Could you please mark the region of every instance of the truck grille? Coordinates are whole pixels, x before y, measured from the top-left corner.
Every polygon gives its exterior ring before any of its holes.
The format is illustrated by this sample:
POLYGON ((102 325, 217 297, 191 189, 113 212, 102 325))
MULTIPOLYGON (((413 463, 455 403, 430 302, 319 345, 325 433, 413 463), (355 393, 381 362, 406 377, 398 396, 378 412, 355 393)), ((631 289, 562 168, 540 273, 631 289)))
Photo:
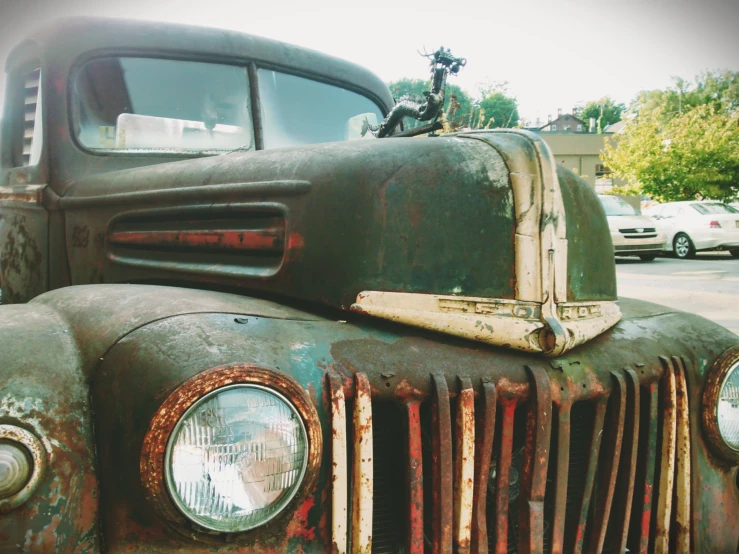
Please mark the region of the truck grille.
POLYGON ((331 373, 329 378, 332 401, 332 535, 334 552, 490 552, 500 553, 623 552, 690 552, 690 438, 684 360, 660 358, 664 373, 658 382, 640 383, 638 368, 611 372, 610 394, 593 400, 569 401, 567 386, 554 402, 548 372, 526 367, 530 377, 529 389, 505 389, 506 383, 481 382, 475 388, 469 379, 458 379, 451 391, 446 377, 432 374, 433 392, 430 397, 403 397, 394 402, 373 399, 366 375, 358 373, 350 381, 331 373))

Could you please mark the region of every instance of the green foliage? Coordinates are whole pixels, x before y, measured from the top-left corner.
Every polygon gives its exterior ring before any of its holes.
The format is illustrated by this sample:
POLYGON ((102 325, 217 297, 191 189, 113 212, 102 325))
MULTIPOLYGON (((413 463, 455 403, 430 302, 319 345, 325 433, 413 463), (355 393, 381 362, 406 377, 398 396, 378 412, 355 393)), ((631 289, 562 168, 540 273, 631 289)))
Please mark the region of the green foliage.
POLYGON ((519 120, 519 115, 515 98, 511 97, 500 91, 489 94, 479 104, 480 109, 484 115, 484 119, 479 125, 485 122, 485 128, 497 127, 502 128, 508 128, 517 127, 519 120))
MULTIPOLYGON (((516 99, 508 96, 506 92, 507 83, 495 83, 480 84, 480 89, 484 99, 477 103, 471 96, 457 85, 452 83, 447 83, 444 111, 444 132, 451 132, 463 127, 479 128, 502 127, 515 127, 519 121, 516 99)), ((430 80, 404 78, 388 84, 391 93, 397 101, 404 95, 413 95, 422 97, 424 91, 430 90, 431 86, 430 80)), ((408 118, 404 118, 404 125, 406 129, 418 127, 422 123, 408 118)))
POLYGON ((734 197, 739 191, 739 111, 716 110, 716 102, 712 101, 680 112, 669 112, 669 104, 649 110, 643 108, 636 119, 628 123, 624 133, 606 145, 602 155, 603 161, 618 174, 636 186, 641 193, 650 195, 661 201, 689 200, 698 198, 727 199, 734 197))
POLYGON ((609 125, 620 121, 623 113, 626 109, 625 105, 621 103, 615 103, 608 95, 598 100, 594 100, 580 105, 576 110, 577 116, 587 124, 590 118, 594 118, 597 123, 597 128, 600 133, 609 125))

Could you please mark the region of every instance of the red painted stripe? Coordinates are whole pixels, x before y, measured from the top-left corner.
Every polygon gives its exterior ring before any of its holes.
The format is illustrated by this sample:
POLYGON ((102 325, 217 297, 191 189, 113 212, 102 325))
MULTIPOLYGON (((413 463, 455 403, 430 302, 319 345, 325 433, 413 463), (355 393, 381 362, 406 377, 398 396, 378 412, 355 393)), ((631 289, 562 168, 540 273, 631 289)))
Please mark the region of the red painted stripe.
POLYGON ((110 243, 126 245, 155 246, 167 247, 178 246, 184 248, 205 248, 217 250, 227 250, 231 249, 248 250, 282 251, 284 247, 284 241, 285 233, 283 228, 268 228, 257 230, 208 230, 174 231, 133 231, 115 232, 109 235, 108 239, 110 243))

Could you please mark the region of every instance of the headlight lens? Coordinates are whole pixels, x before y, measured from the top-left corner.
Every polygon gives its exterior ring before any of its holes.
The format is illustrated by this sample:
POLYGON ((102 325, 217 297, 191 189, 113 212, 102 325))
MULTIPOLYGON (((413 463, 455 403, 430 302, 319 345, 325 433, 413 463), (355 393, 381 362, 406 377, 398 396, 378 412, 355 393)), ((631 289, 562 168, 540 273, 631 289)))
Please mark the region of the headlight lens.
POLYGON ((718 398, 716 412, 719 431, 722 439, 732 450, 739 451, 739 363, 735 363, 728 371, 721 385, 718 398))
POLYGON ((221 532, 240 532, 262 525, 277 515, 296 494, 305 473, 308 456, 308 439, 302 419, 292 404, 276 391, 258 385, 240 384, 216 389, 199 400, 186 411, 175 427, 167 445, 165 471, 167 489, 174 502, 187 517, 202 527, 221 532))

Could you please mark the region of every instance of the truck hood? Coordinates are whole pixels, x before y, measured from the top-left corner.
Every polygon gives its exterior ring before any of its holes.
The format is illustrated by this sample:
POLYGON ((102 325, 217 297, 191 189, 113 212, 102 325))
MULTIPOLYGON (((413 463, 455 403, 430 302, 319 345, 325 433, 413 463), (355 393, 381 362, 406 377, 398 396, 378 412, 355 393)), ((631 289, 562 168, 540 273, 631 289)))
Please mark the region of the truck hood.
POLYGON ((618 321, 614 263, 610 253, 610 235, 601 204, 588 184, 556 164, 546 144, 534 133, 502 131, 461 133, 432 139, 390 139, 339 143, 226 155, 95 175, 75 184, 59 202, 66 211, 72 280, 74 284, 102 282, 199 283, 242 287, 358 312, 521 350, 557 355, 597 335, 618 321))

